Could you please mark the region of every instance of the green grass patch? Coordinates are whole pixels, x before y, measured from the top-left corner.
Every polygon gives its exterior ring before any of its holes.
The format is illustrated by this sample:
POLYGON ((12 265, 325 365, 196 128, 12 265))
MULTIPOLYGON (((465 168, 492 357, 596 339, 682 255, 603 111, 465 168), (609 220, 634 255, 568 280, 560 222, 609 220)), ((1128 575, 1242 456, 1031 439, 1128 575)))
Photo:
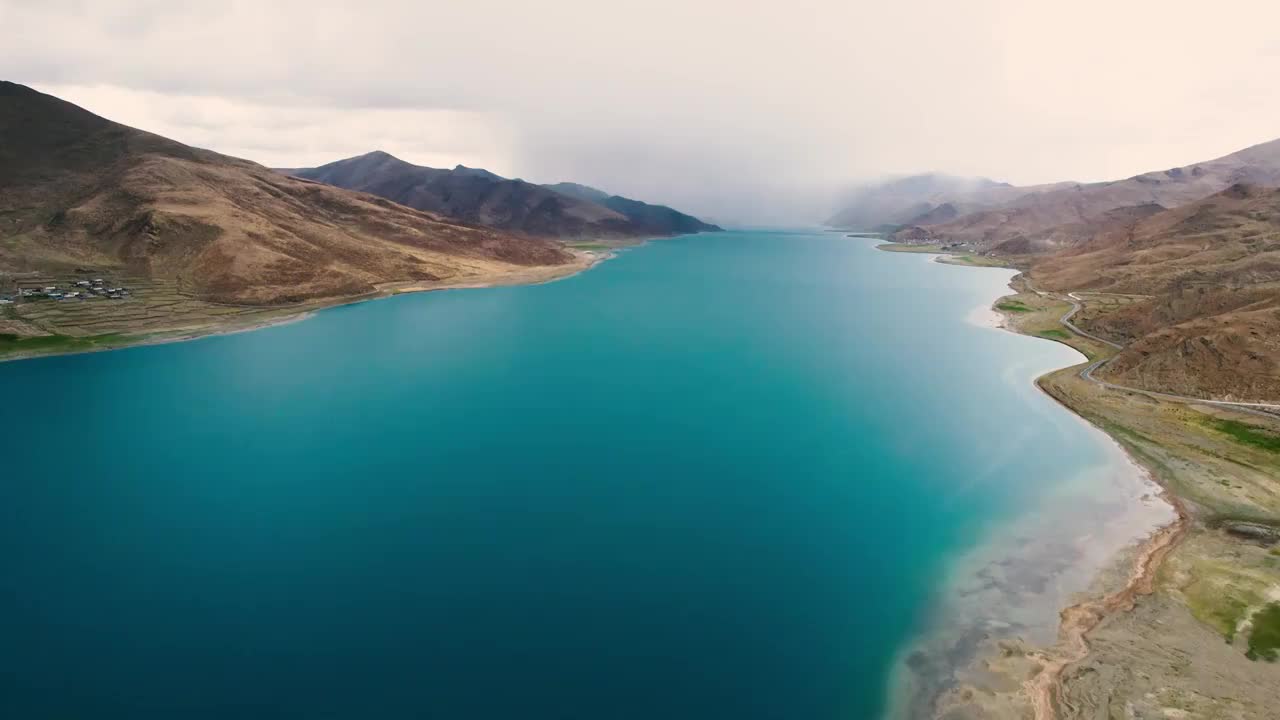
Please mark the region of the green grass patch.
POLYGON ((892 243, 877 244, 877 249, 893 252, 920 253, 939 253, 942 249, 940 245, 934 244, 892 243))
POLYGON ((1193 615, 1220 633, 1228 644, 1235 640, 1236 629, 1251 604, 1258 599, 1255 594, 1232 583, 1225 583, 1219 582, 1198 581, 1187 587, 1184 592, 1193 615))
POLYGON ((966 266, 983 267, 1010 267, 1010 262, 1002 258, 969 255, 950 255, 947 260, 952 263, 966 266))
POLYGON ((1280 658, 1280 603, 1271 603, 1254 615, 1252 619, 1252 629, 1249 638, 1247 656, 1253 660, 1262 659, 1273 662, 1280 658))
POLYGON ((612 246, 605 243, 593 242, 583 242, 579 243, 568 243, 568 246, 575 249, 590 250, 601 250, 612 249, 612 246))
POLYGON ((1037 333, 1040 336, 1052 339, 1063 340, 1071 339, 1071 334, 1063 330, 1053 328, 1051 329, 1043 330, 1037 333))
POLYGON ((107 347, 114 347, 127 344, 137 340, 139 336, 130 336, 113 333, 86 337, 77 337, 64 335, 22 336, 6 333, 0 333, 0 356, 19 353, 53 353, 80 352, 107 347))
POLYGON ((1033 310, 1019 301, 1005 301, 997 304, 996 308, 1004 311, 1021 313, 1032 312, 1033 310))
POLYGON ((1207 416, 1200 421, 1203 425, 1229 436, 1241 444, 1253 446, 1266 452, 1280 454, 1280 436, 1264 428, 1235 420, 1207 416))

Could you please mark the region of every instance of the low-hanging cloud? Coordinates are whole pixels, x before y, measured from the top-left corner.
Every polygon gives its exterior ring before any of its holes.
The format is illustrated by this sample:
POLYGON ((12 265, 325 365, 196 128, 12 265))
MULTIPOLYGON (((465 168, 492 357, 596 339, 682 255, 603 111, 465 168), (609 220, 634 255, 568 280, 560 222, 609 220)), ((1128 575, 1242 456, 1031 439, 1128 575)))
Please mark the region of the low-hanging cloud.
POLYGON ((196 144, 278 166, 309 165, 377 148, 429 165, 469 164, 536 181, 575 180, 739 223, 805 223, 821 220, 843 184, 886 173, 940 170, 1020 182, 1104 179, 1204 159, 1279 135, 1280 96, 1271 90, 1280 68, 1273 31, 1280 12, 1271 2, 1247 0, 1210 14, 1192 1, 1030 3, 1001 0, 872 2, 675 0, 407 2, 206 2, 7 0, 0 2, 0 64, 8 78, 62 95, 106 116, 196 144))

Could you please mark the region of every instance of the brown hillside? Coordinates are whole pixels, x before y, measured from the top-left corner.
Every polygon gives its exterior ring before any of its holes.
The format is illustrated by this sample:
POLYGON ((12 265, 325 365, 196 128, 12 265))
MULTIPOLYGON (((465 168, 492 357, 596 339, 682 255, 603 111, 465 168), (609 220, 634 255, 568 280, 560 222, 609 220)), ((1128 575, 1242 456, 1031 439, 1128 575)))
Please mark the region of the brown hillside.
POLYGON ((1037 261, 1030 274, 1038 287, 1066 292, 1084 290, 1150 296, 1111 312, 1082 320, 1091 331, 1131 345, 1106 366, 1104 374, 1114 382, 1193 395, 1251 400, 1280 398, 1280 190, 1238 184, 1212 197, 1172 210, 1162 211, 1136 223, 1114 222, 1080 246, 1037 261))
POLYGON ((196 296, 214 300, 266 304, 362 294, 381 282, 491 275, 522 267, 567 263, 572 257, 555 243, 455 223, 369 195, 284 176, 254 163, 195 148, 108 121, 71 104, 14 83, 0 82, 0 215, 0 271, 64 271, 75 267, 118 268, 133 274, 176 279, 196 296))

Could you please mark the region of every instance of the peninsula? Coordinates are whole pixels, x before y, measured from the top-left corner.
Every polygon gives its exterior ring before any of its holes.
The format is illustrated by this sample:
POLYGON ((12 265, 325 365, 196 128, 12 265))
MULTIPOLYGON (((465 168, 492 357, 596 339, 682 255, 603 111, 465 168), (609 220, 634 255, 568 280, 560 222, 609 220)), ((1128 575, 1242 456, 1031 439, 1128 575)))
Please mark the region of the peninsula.
POLYGON ((676 211, 568 184, 559 191, 471 170, 430 171, 375 153, 330 167, 284 174, 244 160, 189 146, 107 120, 77 106, 16 83, 0 82, 0 205, 0 360, 173 341, 285 322, 324 307, 411 291, 543 282, 576 273, 604 257, 614 247, 650 237, 719 229, 676 211), (406 195, 389 192, 385 179, 395 169, 435 173, 439 190, 456 200, 450 205, 420 202, 423 191, 413 184, 406 195), (125 294, 93 293, 92 278, 111 278, 125 294))

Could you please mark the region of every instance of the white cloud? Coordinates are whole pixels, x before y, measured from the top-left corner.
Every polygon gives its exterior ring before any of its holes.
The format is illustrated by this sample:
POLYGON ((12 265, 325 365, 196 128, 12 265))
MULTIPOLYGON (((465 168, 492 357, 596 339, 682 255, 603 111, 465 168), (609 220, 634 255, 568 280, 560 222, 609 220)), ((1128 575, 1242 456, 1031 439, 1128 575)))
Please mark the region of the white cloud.
POLYGON ((940 169, 1019 182, 1112 178, 1212 157, 1279 135, 1280 95, 1272 90, 1280 69, 1274 34, 1280 7, 1269 0, 1241 0, 1210 12, 1193 0, 1084 0, 1055 4, 1009 0, 862 2, 855 0, 616 0, 547 0, 537 3, 500 0, 203 2, 0 0, 0 64, 11 79, 54 91, 71 86, 91 110, 196 144, 274 164, 306 164, 379 147, 426 165, 476 164, 537 180, 571 179, 729 219, 786 221, 817 219, 831 189, 854 177, 940 169))
POLYGON ((459 163, 475 167, 488 167, 500 172, 509 167, 511 130, 489 113, 452 110, 395 108, 349 108, 271 104, 258 100, 133 90, 107 85, 90 86, 36 84, 35 88, 77 104, 116 121, 187 143, 276 167, 310 167, 379 148, 414 163, 447 168, 459 163))

